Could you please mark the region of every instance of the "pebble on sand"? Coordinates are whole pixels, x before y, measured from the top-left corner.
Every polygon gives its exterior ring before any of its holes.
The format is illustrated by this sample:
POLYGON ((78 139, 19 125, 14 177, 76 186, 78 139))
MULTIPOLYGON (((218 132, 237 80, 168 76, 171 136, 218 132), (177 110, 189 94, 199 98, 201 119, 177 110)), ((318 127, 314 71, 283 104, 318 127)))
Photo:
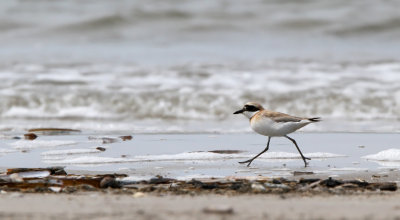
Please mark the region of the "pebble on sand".
POLYGON ((217 205, 219 206, 205 207, 203 210, 204 213, 211 214, 233 214, 234 212, 233 208, 229 206, 223 205, 217 205))
POLYGON ((37 138, 37 135, 33 133, 26 133, 25 135, 24 133, 24 138, 27 140, 33 140, 37 138))
POLYGON ((103 178, 100 182, 100 188, 107 188, 109 187, 114 188, 119 188, 120 186, 120 185, 116 180, 115 178, 110 176, 107 176, 103 178))
POLYGON ((106 148, 102 147, 96 147, 97 150, 102 151, 106 151, 106 148))
POLYGON ((132 140, 132 136, 130 135, 126 135, 128 136, 120 136, 119 138, 124 141, 131 140, 132 140))

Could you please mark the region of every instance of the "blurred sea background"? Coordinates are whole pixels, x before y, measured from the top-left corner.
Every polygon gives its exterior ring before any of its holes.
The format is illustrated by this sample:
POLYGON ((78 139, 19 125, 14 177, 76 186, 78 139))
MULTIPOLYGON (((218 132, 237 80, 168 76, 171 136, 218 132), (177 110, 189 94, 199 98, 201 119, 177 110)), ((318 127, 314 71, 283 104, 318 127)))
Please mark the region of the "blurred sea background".
POLYGON ((247 120, 231 114, 248 101, 259 101, 265 108, 300 116, 321 116, 325 122, 306 127, 303 131, 334 132, 400 132, 400 1, 347 0, 309 0, 304 1, 286 0, 234 0, 188 1, 179 0, 119 1, 98 0, 94 1, 4 0, 0 4, 0 131, 21 131, 35 127, 61 127, 103 132, 132 131, 138 133, 207 133, 211 132, 230 133, 250 131, 247 120))

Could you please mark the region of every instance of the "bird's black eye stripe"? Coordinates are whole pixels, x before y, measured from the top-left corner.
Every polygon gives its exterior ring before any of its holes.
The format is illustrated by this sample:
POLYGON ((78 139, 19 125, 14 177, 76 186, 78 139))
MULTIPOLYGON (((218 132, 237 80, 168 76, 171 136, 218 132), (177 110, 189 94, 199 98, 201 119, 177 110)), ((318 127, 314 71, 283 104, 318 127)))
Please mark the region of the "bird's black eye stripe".
POLYGON ((260 110, 256 107, 251 105, 245 105, 245 107, 244 107, 246 111, 255 112, 253 111, 257 111, 260 110))

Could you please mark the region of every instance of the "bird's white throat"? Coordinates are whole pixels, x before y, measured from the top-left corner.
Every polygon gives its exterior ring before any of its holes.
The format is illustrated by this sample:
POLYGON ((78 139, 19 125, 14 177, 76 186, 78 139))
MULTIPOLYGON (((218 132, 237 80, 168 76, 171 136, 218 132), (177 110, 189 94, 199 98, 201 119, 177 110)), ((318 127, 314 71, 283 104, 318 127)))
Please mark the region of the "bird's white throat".
POLYGON ((252 112, 248 111, 244 111, 246 112, 243 112, 243 116, 244 115, 249 119, 251 119, 254 115, 258 113, 259 111, 252 112))

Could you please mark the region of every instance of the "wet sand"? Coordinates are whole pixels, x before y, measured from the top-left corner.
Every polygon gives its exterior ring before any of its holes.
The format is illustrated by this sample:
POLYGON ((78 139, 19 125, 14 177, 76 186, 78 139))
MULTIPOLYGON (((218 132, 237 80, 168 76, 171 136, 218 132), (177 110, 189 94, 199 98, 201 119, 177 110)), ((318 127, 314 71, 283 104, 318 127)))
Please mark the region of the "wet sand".
MULTIPOLYGON (((157 175, 181 180, 221 178, 241 177, 246 178, 283 178, 290 180, 310 179, 314 178, 325 179, 331 177, 340 180, 358 180, 373 183, 391 182, 398 185, 400 178, 399 170, 400 164, 394 161, 390 164, 366 160, 363 156, 377 153, 392 147, 385 144, 388 140, 396 141, 400 136, 395 134, 336 133, 302 133, 293 135, 306 153, 326 152, 346 156, 327 158, 313 158, 309 167, 303 168, 300 158, 260 158, 249 168, 236 163, 258 152, 264 147, 265 138, 251 134, 174 134, 133 135, 133 139, 129 141, 102 139, 103 135, 96 135, 92 140, 93 134, 65 135, 53 136, 41 135, 33 142, 10 139, 4 139, 0 144, 4 150, 0 163, 0 171, 17 167, 45 167, 55 165, 64 166, 68 174, 89 175, 116 173, 127 174, 127 182, 153 178, 157 175), (237 153, 231 154, 207 154, 203 157, 202 152, 218 151, 225 150, 237 153), (88 154, 69 154, 83 149, 88 154), (89 153, 101 146, 105 151, 89 153), (62 150, 70 150, 68 154, 60 154, 62 150), (48 157, 57 150, 55 158, 48 157), (57 146, 58 142, 70 144, 57 146), (191 157, 187 158, 183 157, 182 152, 191 157), (72 162, 58 163, 67 159, 72 162), (85 159, 96 159, 87 163, 85 159)), ((400 205, 397 205, 400 195, 399 191, 365 190, 354 190, 344 191, 339 187, 332 190, 318 189, 305 192, 293 190, 283 193, 266 184, 267 191, 260 194, 256 192, 257 186, 252 190, 240 193, 217 190, 198 193, 172 193, 164 190, 149 192, 137 188, 119 189, 77 190, 72 193, 67 190, 56 193, 49 190, 29 191, 0 190, 0 218, 5 219, 170 219, 391 219, 400 218, 400 205)), ((294 147, 282 139, 275 139, 272 148, 273 152, 296 153, 294 147)), ((108 135, 111 139, 119 136, 108 135)), ((165 186, 159 184, 160 190, 165 186)))
POLYGON ((400 193, 374 193, 370 194, 337 196, 321 195, 307 197, 295 195, 251 195, 229 196, 214 195, 198 196, 162 196, 146 195, 140 198, 135 198, 130 195, 119 195, 108 193, 83 193, 71 195, 63 194, 31 194, 9 193, 0 195, 0 218, 5 219, 125 219, 398 219, 400 215, 400 206, 398 202, 400 198, 400 193))
POLYGON ((137 179, 148 179, 158 175, 166 177, 184 179, 235 176, 258 176, 291 178, 295 172, 312 172, 313 175, 339 177, 356 174, 360 175, 374 173, 384 177, 397 170, 400 166, 399 161, 384 161, 368 160, 362 157, 397 147, 389 143, 396 143, 400 141, 398 134, 370 133, 297 133, 292 135, 296 140, 305 155, 313 158, 306 169, 293 144, 284 138, 273 138, 269 151, 253 162, 250 168, 238 163, 251 157, 265 148, 266 138, 252 133, 224 134, 133 134, 131 140, 123 141, 118 137, 123 134, 105 135, 84 133, 68 135, 40 135, 34 141, 24 140, 5 139, 0 142, 1 154, 0 167, 6 168, 64 166, 68 173, 79 171, 86 173, 99 172, 112 173, 117 172, 126 174, 137 179), (219 151, 229 151, 234 153, 213 153, 219 151))

